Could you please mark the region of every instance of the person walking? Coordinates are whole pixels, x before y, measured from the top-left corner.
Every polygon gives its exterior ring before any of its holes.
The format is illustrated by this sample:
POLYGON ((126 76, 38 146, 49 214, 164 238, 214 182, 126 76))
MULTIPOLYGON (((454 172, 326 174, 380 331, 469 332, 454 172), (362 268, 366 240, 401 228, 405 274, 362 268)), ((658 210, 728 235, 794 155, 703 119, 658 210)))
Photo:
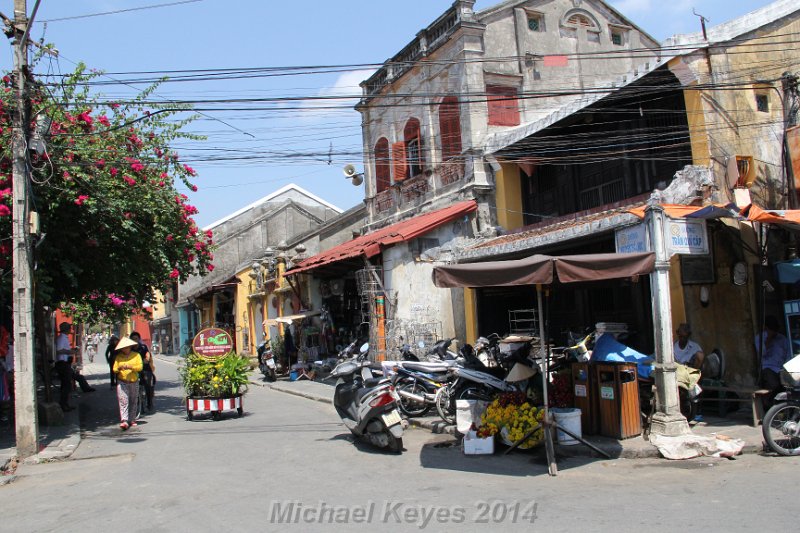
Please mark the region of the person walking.
POLYGON ((131 427, 137 426, 136 417, 139 388, 139 375, 143 367, 142 359, 139 353, 133 350, 134 346, 138 348, 138 343, 128 337, 123 337, 116 345, 117 354, 114 361, 113 370, 117 377, 117 394, 121 421, 119 426, 123 431, 131 427))
POLYGON ((141 336, 136 330, 129 334, 130 339, 138 343, 138 348, 134 348, 141 356, 143 363, 143 369, 140 376, 140 385, 145 387, 146 406, 142 406, 142 411, 146 410, 152 412, 153 407, 154 389, 156 380, 155 375, 155 367, 153 357, 147 345, 141 340, 141 336))
POLYGON ((113 368, 116 354, 116 346, 119 341, 119 338, 115 336, 111 336, 108 342, 105 353, 105 358, 109 366, 110 380, 110 388, 113 389, 116 387, 117 380, 116 375, 113 368))

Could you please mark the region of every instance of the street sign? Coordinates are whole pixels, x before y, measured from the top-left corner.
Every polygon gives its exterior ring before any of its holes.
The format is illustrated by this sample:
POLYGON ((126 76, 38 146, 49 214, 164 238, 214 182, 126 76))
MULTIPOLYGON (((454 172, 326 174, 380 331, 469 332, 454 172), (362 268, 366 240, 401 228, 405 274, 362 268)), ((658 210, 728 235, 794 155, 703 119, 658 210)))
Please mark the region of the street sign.
POLYGON ((618 229, 616 230, 615 235, 616 253, 631 253, 646 252, 650 251, 650 244, 647 237, 646 225, 643 222, 636 225, 618 229))
POLYGON ((664 226, 665 230, 665 242, 670 256, 677 254, 690 255, 705 255, 709 254, 709 245, 706 225, 706 221, 701 219, 675 219, 667 218, 664 226))
POLYGON ((230 335, 226 331, 219 328, 207 328, 202 330, 194 337, 193 344, 193 350, 195 354, 208 359, 216 359, 227 355, 233 351, 233 341, 230 335))

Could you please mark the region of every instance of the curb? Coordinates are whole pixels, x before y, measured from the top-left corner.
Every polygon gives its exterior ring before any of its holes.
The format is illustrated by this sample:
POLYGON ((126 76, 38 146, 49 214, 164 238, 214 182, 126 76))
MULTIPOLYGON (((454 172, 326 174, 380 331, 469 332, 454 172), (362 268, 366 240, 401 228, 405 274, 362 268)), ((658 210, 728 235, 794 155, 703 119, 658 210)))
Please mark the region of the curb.
POLYGON ((428 430, 435 434, 447 434, 456 436, 456 426, 448 424, 442 420, 423 420, 412 418, 408 418, 409 425, 412 427, 428 430))
POLYGON ((257 384, 257 385, 271 389, 280 392, 300 397, 319 402, 329 404, 333 403, 332 399, 314 394, 285 388, 280 385, 275 383, 269 384, 257 384))

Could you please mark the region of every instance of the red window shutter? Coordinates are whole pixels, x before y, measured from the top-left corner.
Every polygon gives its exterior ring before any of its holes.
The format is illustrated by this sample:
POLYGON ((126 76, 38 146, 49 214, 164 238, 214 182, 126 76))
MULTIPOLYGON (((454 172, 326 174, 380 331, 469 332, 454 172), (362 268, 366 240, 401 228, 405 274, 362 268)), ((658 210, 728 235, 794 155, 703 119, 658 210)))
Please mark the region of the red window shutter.
POLYGON ((375 161, 376 192, 379 193, 389 188, 391 181, 391 161, 389 151, 389 144, 387 138, 381 138, 376 144, 374 153, 375 161))
POLYGON ((447 160, 460 154, 462 149, 461 140, 461 132, 459 112, 459 105, 457 99, 453 97, 446 97, 440 105, 439 117, 442 152, 442 160, 447 160))
POLYGON ((401 141, 392 144, 392 164, 394 177, 394 181, 397 182, 403 181, 407 176, 407 168, 406 159, 405 142, 401 141))
POLYGON ((488 121, 488 125, 510 126, 520 125, 518 96, 516 88, 503 86, 487 86, 488 121))

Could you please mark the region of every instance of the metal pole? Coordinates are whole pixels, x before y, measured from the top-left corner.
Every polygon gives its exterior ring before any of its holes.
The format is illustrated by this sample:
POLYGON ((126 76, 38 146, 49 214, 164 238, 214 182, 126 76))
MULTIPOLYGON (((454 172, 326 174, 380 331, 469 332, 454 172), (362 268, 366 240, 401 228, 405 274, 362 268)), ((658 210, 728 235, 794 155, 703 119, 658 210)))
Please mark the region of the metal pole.
POLYGON ((31 249, 29 225, 28 180, 27 162, 28 100, 26 84, 28 72, 28 52, 27 41, 23 38, 30 22, 27 18, 26 0, 14 0, 15 20, 15 36, 14 51, 15 63, 14 80, 16 87, 16 109, 14 114, 12 147, 13 153, 13 228, 12 232, 13 248, 14 355, 15 359, 15 409, 17 454, 21 457, 27 457, 38 453, 38 433, 32 304, 31 249))
POLYGON ((558 470, 555 455, 548 403, 548 371, 549 373, 548 355, 546 348, 543 309, 542 286, 538 283, 536 286, 537 296, 540 345, 542 357, 542 361, 540 369, 542 376, 544 411, 544 435, 549 474, 556 477, 558 470))
POLYGON ((657 400, 656 412, 653 416, 651 426, 651 434, 674 436, 690 433, 687 421, 680 411, 677 383, 672 341, 672 325, 669 274, 670 262, 664 238, 665 215, 662 205, 648 205, 645 212, 652 248, 656 254, 655 270, 651 275, 652 308, 655 346, 655 380, 657 400))

